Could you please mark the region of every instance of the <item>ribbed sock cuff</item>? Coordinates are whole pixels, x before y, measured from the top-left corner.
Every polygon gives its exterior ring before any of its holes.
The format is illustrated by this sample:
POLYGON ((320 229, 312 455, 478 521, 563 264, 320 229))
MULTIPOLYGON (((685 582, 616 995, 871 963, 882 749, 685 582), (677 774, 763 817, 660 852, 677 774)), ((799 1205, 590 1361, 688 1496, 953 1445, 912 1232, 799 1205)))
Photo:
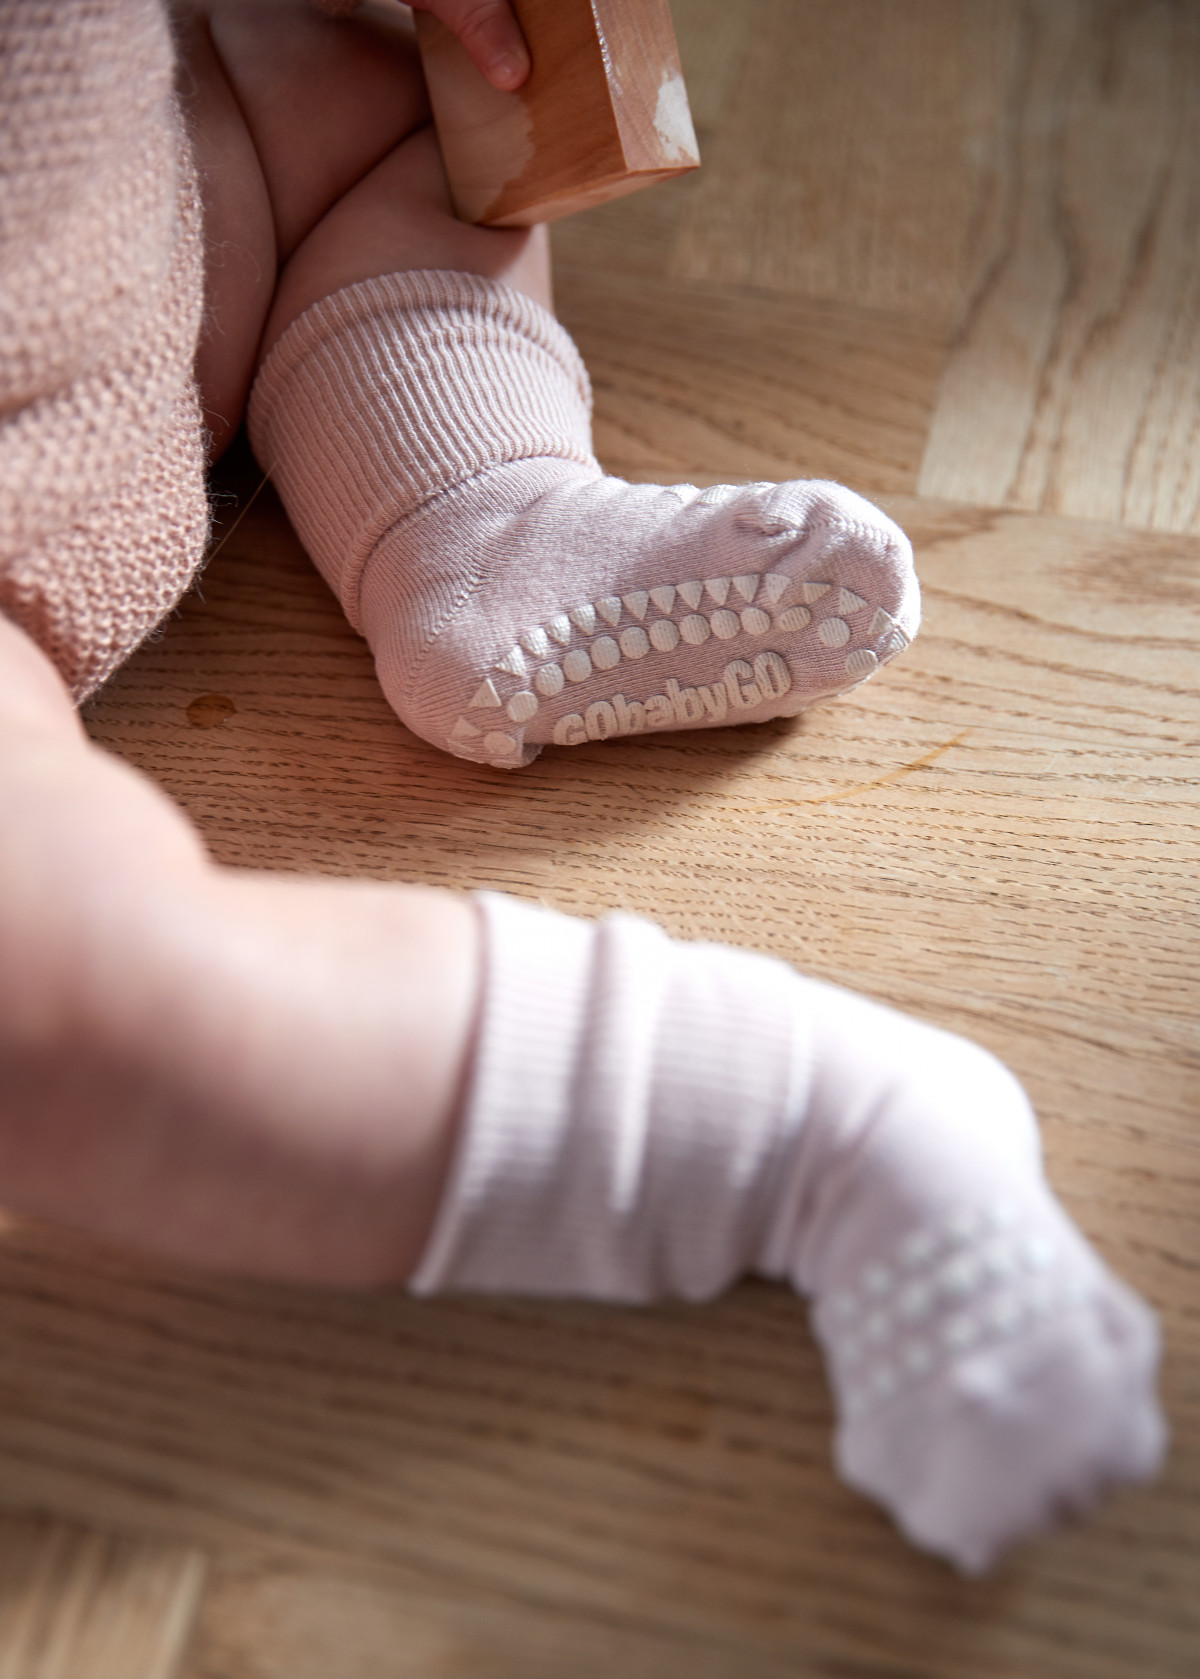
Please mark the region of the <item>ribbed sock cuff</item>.
POLYGON ((248 406, 248 430, 256 456, 274 480, 297 533, 340 600, 352 624, 359 628, 358 592, 363 569, 382 536, 433 498, 494 466, 525 459, 556 458, 591 465, 590 388, 585 368, 570 337, 549 313, 519 291, 473 275, 431 269, 383 276, 350 286, 310 308, 285 331, 259 370, 248 406))
POLYGON ((486 929, 484 998, 456 1158, 430 1242, 410 1286, 418 1294, 471 1289, 642 1302, 662 1296, 707 1299, 756 1266, 772 1219, 775 1197, 803 1117, 809 1072, 807 1044, 799 1012, 790 1006, 794 975, 772 959, 715 946, 677 944, 651 924, 625 915, 585 923, 486 893, 475 899, 486 929))

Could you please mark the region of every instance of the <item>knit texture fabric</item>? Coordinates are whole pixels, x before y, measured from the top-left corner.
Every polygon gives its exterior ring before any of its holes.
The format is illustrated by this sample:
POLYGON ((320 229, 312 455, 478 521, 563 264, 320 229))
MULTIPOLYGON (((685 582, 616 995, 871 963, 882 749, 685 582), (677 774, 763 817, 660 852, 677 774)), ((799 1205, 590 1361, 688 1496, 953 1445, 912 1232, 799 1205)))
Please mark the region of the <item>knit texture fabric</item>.
POLYGON ((411 1286, 418 1294, 468 1289, 644 1302, 664 1296, 707 1299, 747 1272, 785 1280, 809 1297, 837 1402, 836 1462, 845 1479, 886 1506, 909 1537, 973 1573, 987 1568, 1008 1545, 1064 1512, 1087 1508, 1108 1485, 1153 1474, 1166 1438, 1154 1391, 1159 1339, 1152 1313, 1101 1262, 1046 1185, 1035 1120, 1017 1080, 978 1046, 747 952, 673 942, 651 924, 620 915, 592 925, 488 894, 477 900, 486 933, 483 998, 457 1152, 434 1229, 411 1286))
POLYGON ((203 302, 202 218, 195 174, 173 89, 173 47, 163 11, 154 0, 0 0, 0 605, 50 656, 78 700, 93 692, 175 605, 201 562, 208 534, 204 433, 192 370, 203 302))

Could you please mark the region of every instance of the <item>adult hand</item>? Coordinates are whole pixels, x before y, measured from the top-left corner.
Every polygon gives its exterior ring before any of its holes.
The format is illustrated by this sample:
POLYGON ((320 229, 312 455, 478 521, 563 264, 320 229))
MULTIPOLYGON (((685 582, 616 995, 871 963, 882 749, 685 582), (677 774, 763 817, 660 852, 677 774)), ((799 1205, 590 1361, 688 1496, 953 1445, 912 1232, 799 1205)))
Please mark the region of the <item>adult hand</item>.
POLYGON ((527 78, 531 67, 529 54, 519 25, 508 0, 410 0, 414 10, 429 11, 457 36, 476 65, 492 84, 503 91, 511 91, 521 86, 527 78))

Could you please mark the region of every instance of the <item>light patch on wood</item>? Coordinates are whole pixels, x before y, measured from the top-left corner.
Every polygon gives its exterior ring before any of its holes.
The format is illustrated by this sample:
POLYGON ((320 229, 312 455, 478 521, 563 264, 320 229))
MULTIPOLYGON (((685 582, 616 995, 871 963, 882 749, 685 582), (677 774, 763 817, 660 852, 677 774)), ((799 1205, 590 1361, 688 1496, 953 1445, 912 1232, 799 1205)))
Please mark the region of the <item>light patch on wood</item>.
POLYGON ((677 73, 665 72, 657 97, 653 118, 654 127, 662 145, 663 154, 669 162, 688 164, 694 162, 698 149, 685 85, 682 76, 677 73))
POLYGON ((971 286, 935 409, 918 485, 925 495, 1115 521, 1156 530, 1200 531, 1200 14, 1191 6, 1096 7, 1081 0, 1040 0, 1011 14, 1003 114, 986 141, 992 150, 971 286))
POLYGON ((116 1537, 47 1518, 2 1516, 0 1520, 0 1679, 175 1679, 187 1644, 205 1576, 204 1559, 195 1551, 116 1537))
POLYGON ((989 101, 988 75, 998 18, 992 0, 909 0, 905 5, 882 5, 873 0, 750 0, 739 70, 726 93, 719 131, 705 146, 705 166, 681 226, 670 269, 675 279, 747 286, 900 313, 945 330, 959 320, 964 294, 979 167, 968 142, 989 101))

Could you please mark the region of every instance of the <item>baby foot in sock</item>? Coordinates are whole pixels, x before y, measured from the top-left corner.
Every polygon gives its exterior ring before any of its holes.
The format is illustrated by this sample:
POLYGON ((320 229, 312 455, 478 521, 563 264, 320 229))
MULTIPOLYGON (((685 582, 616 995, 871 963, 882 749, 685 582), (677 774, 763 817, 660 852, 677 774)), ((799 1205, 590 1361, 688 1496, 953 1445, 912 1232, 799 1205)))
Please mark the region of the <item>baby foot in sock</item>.
POLYGON ((919 593, 904 533, 869 503, 837 484, 810 482, 707 489, 631 485, 569 460, 527 460, 487 470, 394 525, 365 566, 359 594, 359 613, 389 702, 414 732, 460 756, 502 768, 528 764, 546 744, 570 745, 659 731, 753 722, 789 715, 860 684, 909 644, 919 620, 919 593))
POLYGON ((1112 1485, 1146 1478, 1161 1461, 1166 1433, 1153 1396, 1159 1345, 1153 1314, 1109 1272, 1052 1196, 1041 1175, 1034 1120, 1022 1089, 1003 1067, 974 1046, 847 997, 837 1021, 819 1000, 817 1038, 838 1061, 858 1034, 852 1016, 860 1013, 884 1073, 864 1100, 860 1072, 817 1079, 817 1113, 831 1100, 871 1112, 870 1131, 839 1161, 836 1146, 825 1163, 821 1204, 813 1207, 793 1277, 816 1296, 813 1323, 826 1355, 839 1413, 835 1452, 845 1480, 883 1503, 914 1541, 949 1558, 966 1573, 982 1573, 1014 1540, 1088 1508, 1112 1485))
POLYGON ((1066 1515, 1083 1513, 1112 1485, 1152 1474, 1163 1452, 1161 1422, 1146 1401, 1159 1351, 1154 1325, 1139 1302, 1107 1273, 1055 1208, 999 1198, 969 1205, 942 1222, 918 1227, 821 1303, 814 1317, 829 1363, 841 1414, 835 1455, 846 1481, 883 1502, 914 1541, 951 1558, 965 1573, 983 1572, 1010 1543, 1066 1515))
POLYGON ((469 274, 419 270, 364 280, 319 302, 289 326, 259 369, 247 413, 254 449, 271 473, 300 537, 374 652, 382 685, 396 713, 419 735, 462 756, 508 768, 529 762, 543 746, 791 715, 862 681, 905 646, 916 631, 920 602, 907 540, 875 507, 836 485, 812 482, 707 489, 633 486, 603 475, 592 456, 588 378, 573 343, 552 316, 524 294, 469 274))

